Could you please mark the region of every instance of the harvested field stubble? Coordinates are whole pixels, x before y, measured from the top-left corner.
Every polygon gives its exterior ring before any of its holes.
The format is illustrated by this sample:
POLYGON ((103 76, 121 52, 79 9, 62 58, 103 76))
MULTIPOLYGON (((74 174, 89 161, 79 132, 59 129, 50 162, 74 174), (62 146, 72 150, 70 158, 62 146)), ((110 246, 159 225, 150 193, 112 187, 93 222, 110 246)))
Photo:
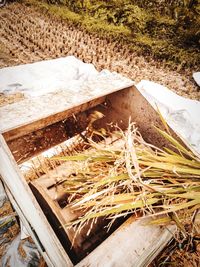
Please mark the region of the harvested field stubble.
POLYGON ((13 3, 0 10, 0 17, 1 21, 0 30, 1 37, 0 42, 0 67, 29 63, 37 61, 55 58, 64 56, 73 55, 87 63, 93 63, 98 70, 107 69, 118 72, 138 82, 142 79, 148 79, 160 83, 181 95, 195 99, 200 99, 200 93, 197 86, 191 77, 193 70, 187 69, 181 71, 173 70, 159 62, 152 60, 147 61, 143 56, 140 56, 130 50, 129 46, 122 41, 117 41, 110 37, 101 37, 96 33, 91 33, 79 26, 75 26, 70 22, 54 16, 43 9, 43 14, 39 8, 20 3, 13 3))

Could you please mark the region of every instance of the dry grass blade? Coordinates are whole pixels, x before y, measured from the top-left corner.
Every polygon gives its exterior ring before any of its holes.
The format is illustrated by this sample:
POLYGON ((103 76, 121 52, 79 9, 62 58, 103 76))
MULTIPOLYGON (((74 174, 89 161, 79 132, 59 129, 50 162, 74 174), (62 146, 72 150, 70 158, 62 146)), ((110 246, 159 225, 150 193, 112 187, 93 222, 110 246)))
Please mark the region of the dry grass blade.
POLYGON ((121 130, 116 134, 117 138, 113 143, 104 142, 96 143, 91 140, 89 144, 90 148, 80 154, 64 157, 59 157, 59 160, 68 161, 84 161, 83 167, 76 171, 76 175, 72 174, 65 183, 64 190, 70 194, 73 192, 75 197, 71 198, 71 205, 76 209, 82 210, 83 212, 81 217, 70 223, 70 225, 83 225, 89 220, 94 220, 98 217, 117 218, 140 210, 145 215, 151 216, 160 215, 164 215, 167 217, 155 219, 153 223, 167 223, 173 220, 184 233, 185 213, 190 217, 193 212, 199 208, 200 202, 200 160, 190 149, 185 147, 167 132, 158 129, 159 133, 175 148, 175 151, 168 149, 161 150, 152 145, 145 142, 133 123, 129 123, 129 127, 124 134, 121 130))

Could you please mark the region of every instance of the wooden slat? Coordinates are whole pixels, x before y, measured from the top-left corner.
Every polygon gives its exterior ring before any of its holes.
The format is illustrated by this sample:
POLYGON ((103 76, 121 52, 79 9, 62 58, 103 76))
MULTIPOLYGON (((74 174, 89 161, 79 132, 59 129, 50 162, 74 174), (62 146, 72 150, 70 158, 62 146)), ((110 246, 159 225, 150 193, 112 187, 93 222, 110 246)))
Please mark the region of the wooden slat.
MULTIPOLYGON (((65 110, 58 112, 59 108, 52 111, 49 115, 47 111, 39 116, 39 114, 34 114, 34 110, 28 117, 23 114, 24 110, 23 104, 26 100, 20 102, 22 107, 18 109, 18 112, 14 113, 14 110, 10 111, 13 115, 9 115, 9 111, 6 111, 7 115, 2 110, 4 107, 0 110, 1 120, 1 124, 0 128, 6 141, 10 141, 12 140, 33 132, 39 129, 41 129, 47 126, 62 120, 66 119, 74 114, 81 112, 97 105, 101 103, 105 100, 105 97, 101 97, 92 100, 88 102, 81 103, 78 105, 71 107, 71 103, 69 108, 66 104, 65 110), (4 116, 10 117, 13 121, 11 124, 10 120, 8 125, 4 124, 7 123, 6 118, 4 123, 4 116), (25 117, 23 120, 19 119, 20 115, 25 117)), ((35 98, 33 101, 28 104, 33 105, 37 105, 35 98)), ((46 108, 42 102, 44 110, 46 108)), ((11 106, 13 106, 19 103, 16 103, 11 106)), ((48 105, 52 105, 49 102, 48 105)))
POLYGON ((81 215, 83 211, 75 210, 67 204, 67 200, 69 195, 64 193, 65 188, 61 182, 66 180, 76 169, 76 168, 80 168, 81 162, 79 166, 74 164, 74 162, 65 162, 51 171, 37 179, 36 179, 29 183, 30 187, 42 209, 58 238, 70 257, 73 263, 75 264, 85 257, 90 252, 100 244, 113 231, 121 224, 121 220, 115 222, 109 231, 105 230, 105 225, 109 222, 103 218, 99 218, 95 223, 87 222, 84 226, 77 230, 77 227, 66 227, 66 224, 76 219, 81 215))
POLYGON ((71 229, 65 228, 66 223, 68 223, 70 219, 72 219, 74 215, 73 214, 68 208, 68 211, 67 216, 63 217, 62 211, 59 207, 57 203, 48 195, 47 189, 41 186, 40 186, 39 182, 35 181, 37 182, 33 184, 30 184, 30 187, 42 209, 50 224, 52 228, 58 237, 63 247, 67 253, 71 260, 75 258, 75 254, 74 249, 78 248, 76 241, 73 245, 73 249, 72 246, 73 239, 75 235, 75 232, 72 227, 71 229))

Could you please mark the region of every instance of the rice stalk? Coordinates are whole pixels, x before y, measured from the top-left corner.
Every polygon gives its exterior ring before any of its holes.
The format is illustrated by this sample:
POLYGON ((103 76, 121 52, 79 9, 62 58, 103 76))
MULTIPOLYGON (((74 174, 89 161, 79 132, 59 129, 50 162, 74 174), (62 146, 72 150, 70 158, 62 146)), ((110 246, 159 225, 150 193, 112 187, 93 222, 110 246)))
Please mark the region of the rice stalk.
POLYGON ((158 129, 158 131, 171 145, 173 149, 166 148, 160 149, 152 145, 145 142, 133 123, 129 123, 128 130, 123 133, 120 129, 116 135, 116 139, 109 144, 105 142, 96 143, 92 140, 88 139, 90 148, 83 152, 73 156, 55 157, 55 159, 65 161, 75 161, 84 163, 80 169, 79 169, 65 181, 63 190, 68 193, 76 195, 72 199, 70 205, 73 209, 81 210, 81 216, 70 223, 69 226, 76 225, 82 226, 90 220, 95 220, 99 217, 105 217, 111 220, 139 211, 146 216, 152 216, 152 223, 167 223, 174 221, 180 229, 184 232, 184 224, 186 216, 191 217, 193 212, 199 209, 200 203, 200 159, 188 148, 184 146, 170 134, 169 130, 166 132, 158 129), (155 215, 164 217, 155 219, 155 215))

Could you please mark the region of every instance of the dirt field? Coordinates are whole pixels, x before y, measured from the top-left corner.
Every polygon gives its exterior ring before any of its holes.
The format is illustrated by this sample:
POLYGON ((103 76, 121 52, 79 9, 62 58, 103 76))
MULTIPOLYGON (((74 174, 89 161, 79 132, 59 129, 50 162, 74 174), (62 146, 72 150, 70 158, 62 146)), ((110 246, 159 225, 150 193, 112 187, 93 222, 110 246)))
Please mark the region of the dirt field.
POLYGON ((50 17, 48 14, 44 14, 35 8, 24 3, 17 3, 16 2, 8 5, 0 10, 0 68, 15 65, 29 63, 46 59, 50 59, 63 56, 73 55, 88 63, 93 63, 98 70, 106 68, 112 71, 116 71, 138 82, 142 79, 148 79, 162 84, 173 90, 181 95, 195 99, 200 99, 200 92, 192 77, 192 70, 185 70, 181 73, 164 68, 161 63, 153 61, 147 62, 144 57, 136 55, 130 52, 128 47, 125 47, 120 44, 108 39, 99 38, 96 34, 89 34, 75 27, 60 19, 50 17))

